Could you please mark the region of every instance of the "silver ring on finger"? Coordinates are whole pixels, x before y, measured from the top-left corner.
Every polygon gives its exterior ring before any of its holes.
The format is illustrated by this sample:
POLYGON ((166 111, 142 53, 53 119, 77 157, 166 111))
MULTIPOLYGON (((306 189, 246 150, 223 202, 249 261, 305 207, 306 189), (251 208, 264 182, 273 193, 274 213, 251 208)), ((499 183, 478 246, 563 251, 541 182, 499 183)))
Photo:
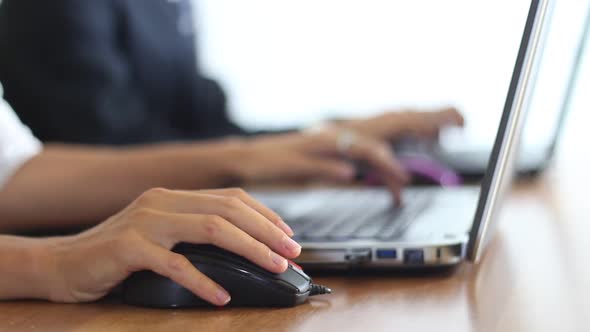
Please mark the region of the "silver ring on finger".
POLYGON ((351 148, 355 143, 357 139, 357 137, 356 133, 350 130, 344 130, 340 131, 337 137, 336 144, 337 150, 340 154, 344 155, 348 154, 351 148))

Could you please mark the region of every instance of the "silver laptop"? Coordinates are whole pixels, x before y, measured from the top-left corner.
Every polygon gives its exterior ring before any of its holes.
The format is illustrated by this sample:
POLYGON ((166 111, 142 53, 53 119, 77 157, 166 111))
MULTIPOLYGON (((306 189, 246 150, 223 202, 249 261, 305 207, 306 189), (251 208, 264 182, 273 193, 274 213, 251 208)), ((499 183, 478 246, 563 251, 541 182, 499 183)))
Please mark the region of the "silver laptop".
POLYGON ((480 258, 487 242, 492 235, 495 224, 495 216, 512 177, 515 151, 518 146, 527 98, 531 91, 530 82, 533 75, 539 41, 542 35, 549 0, 532 0, 522 39, 499 127, 487 171, 481 187, 431 188, 406 188, 404 195, 404 206, 397 208, 393 206, 390 192, 380 188, 353 189, 349 188, 321 188, 287 191, 253 192, 254 196, 278 212, 293 229, 303 250, 297 262, 310 267, 391 267, 408 268, 456 265, 465 259, 475 262, 480 258))
MULTIPOLYGON (((541 74, 540 79, 550 80, 555 91, 563 91, 560 106, 555 105, 557 112, 549 117, 557 115, 554 128, 548 128, 547 136, 549 139, 533 144, 525 144, 519 151, 515 166, 518 176, 528 177, 537 175, 546 169, 552 161, 559 141, 570 106, 583 57, 584 50, 590 26, 590 16, 586 15, 585 21, 581 23, 581 29, 569 29, 568 33, 572 34, 581 33, 577 46, 570 49, 563 50, 561 45, 552 40, 548 40, 546 46, 541 43, 540 50, 547 46, 550 48, 542 52, 548 54, 554 52, 562 52, 572 58, 573 62, 568 69, 565 65, 561 68, 565 71, 569 69, 569 74, 559 78, 541 74)), ((403 147, 410 152, 416 152, 431 155, 465 177, 470 178, 482 178, 486 171, 492 146, 463 146, 467 136, 459 134, 443 144, 418 144, 421 142, 411 142, 403 147)), ((533 117, 547 111, 553 112, 550 105, 558 100, 547 100, 548 96, 536 96, 537 105, 534 100, 531 105, 533 114, 528 115, 533 117)), ((550 29, 550 25, 562 23, 557 20, 551 19, 551 10, 544 30, 550 29)), ((535 125, 531 124, 525 128, 525 136, 527 130, 535 125)), ((451 132, 457 134, 458 130, 452 128, 451 132)), ((546 64, 540 63, 541 69, 546 64)), ((554 95, 559 99, 559 94, 554 95)), ((566 5, 564 2, 558 5, 566 5)))

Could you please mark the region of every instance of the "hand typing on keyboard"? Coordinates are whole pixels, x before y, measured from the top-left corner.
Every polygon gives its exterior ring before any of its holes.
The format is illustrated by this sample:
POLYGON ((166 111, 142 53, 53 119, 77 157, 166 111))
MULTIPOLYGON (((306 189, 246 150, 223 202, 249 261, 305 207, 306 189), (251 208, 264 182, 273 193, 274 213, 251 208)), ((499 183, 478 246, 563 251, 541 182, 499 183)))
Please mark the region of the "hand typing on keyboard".
POLYGON ((343 121, 330 124, 301 132, 278 135, 260 136, 246 140, 235 149, 234 154, 237 160, 238 179, 249 183, 292 180, 300 182, 304 180, 328 180, 340 182, 353 181, 357 172, 354 162, 363 162, 393 194, 396 203, 400 205, 402 188, 409 182, 409 173, 395 156, 390 143, 408 135, 423 137, 430 137, 437 134, 440 128, 451 125, 462 125, 464 119, 455 109, 448 109, 437 112, 391 112, 367 119, 343 121))

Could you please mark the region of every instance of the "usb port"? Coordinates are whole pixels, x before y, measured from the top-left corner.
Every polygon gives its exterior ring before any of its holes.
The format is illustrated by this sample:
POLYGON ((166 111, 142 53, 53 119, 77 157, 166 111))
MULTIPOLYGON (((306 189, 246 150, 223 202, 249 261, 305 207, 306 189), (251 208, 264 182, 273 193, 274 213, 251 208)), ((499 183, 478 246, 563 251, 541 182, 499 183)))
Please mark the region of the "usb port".
POLYGON ((404 252, 404 263, 409 264, 424 264, 424 251, 421 249, 405 249, 404 252))
POLYGON ((377 249, 376 254, 377 258, 380 259, 396 259, 397 257, 397 251, 394 249, 377 249))

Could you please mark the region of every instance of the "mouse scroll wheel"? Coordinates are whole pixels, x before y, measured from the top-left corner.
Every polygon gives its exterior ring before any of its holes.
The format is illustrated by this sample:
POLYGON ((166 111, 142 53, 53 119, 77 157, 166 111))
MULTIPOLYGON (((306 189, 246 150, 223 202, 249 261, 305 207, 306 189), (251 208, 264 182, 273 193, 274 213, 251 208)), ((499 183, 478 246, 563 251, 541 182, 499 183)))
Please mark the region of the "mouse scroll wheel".
POLYGON ((287 260, 290 265, 296 269, 301 270, 299 271, 303 271, 304 270, 300 267, 302 266, 300 266, 291 260, 287 260))
POLYGON ((312 279, 303 271, 302 267, 290 260, 289 261, 288 259, 289 265, 292 269, 294 271, 298 274, 306 279, 312 279))

